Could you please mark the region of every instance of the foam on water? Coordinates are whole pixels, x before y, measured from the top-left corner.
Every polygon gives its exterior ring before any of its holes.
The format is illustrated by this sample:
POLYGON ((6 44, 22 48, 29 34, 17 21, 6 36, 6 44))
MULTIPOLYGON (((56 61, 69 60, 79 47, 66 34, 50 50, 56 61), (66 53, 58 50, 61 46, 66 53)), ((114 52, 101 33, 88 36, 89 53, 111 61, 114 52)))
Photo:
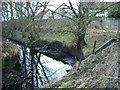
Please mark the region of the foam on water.
MULTIPOLYGON (((72 68, 72 66, 65 64, 59 61, 53 59, 45 55, 41 54, 40 60, 42 64, 45 68, 47 68, 48 71, 46 71, 48 77, 51 83, 52 82, 53 83, 61 79, 63 79, 61 78, 67 74, 67 72, 66 70, 71 70, 72 68)), ((28 66, 27 69, 30 69, 30 66, 29 68, 30 65, 29 66, 30 62, 31 58, 30 53, 30 49, 28 48, 26 49, 27 51, 25 56, 27 65, 28 66)), ((19 59, 19 63, 22 64, 23 60, 23 51, 21 46, 17 45, 19 50, 18 51, 19 59)), ((38 69, 40 70, 38 70, 40 74, 42 73, 40 69, 40 68, 38 69)), ((39 63, 38 65, 39 66, 37 67, 41 67, 39 63)), ((37 53, 38 55, 41 53, 37 53)), ((39 85, 41 85, 40 83, 39 85)))

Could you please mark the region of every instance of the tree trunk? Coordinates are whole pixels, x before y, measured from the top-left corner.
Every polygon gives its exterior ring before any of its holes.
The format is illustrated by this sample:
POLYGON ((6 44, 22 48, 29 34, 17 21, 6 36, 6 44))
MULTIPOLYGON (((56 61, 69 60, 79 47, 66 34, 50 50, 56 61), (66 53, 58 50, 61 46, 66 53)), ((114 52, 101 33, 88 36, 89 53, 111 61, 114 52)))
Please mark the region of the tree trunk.
POLYGON ((82 29, 80 28, 84 25, 80 25, 83 24, 82 22, 81 24, 79 24, 78 29, 78 31, 75 36, 76 36, 76 46, 80 53, 80 62, 83 58, 84 59, 83 49, 85 44, 85 40, 84 40, 86 32, 86 27, 85 25, 82 29))
POLYGON ((79 49, 80 55, 80 61, 84 58, 83 49, 82 51, 83 48, 84 38, 83 34, 82 36, 79 34, 77 34, 77 42, 76 40, 77 47, 78 51, 79 49))
MULTIPOLYGON (((120 58, 120 32, 118 31, 118 40, 119 40, 119 42, 118 42, 118 79, 120 79, 120 59, 119 59, 120 58)), ((118 80, 118 89, 120 89, 120 80, 118 80)), ((118 28, 120 28, 120 19, 118 20, 118 28)), ((119 29, 120 30, 120 29, 119 29)))
MULTIPOLYGON (((31 83, 34 87, 34 55, 35 51, 32 49, 30 49, 31 61, 31 83)), ((33 86, 32 89, 33 90, 33 86)))

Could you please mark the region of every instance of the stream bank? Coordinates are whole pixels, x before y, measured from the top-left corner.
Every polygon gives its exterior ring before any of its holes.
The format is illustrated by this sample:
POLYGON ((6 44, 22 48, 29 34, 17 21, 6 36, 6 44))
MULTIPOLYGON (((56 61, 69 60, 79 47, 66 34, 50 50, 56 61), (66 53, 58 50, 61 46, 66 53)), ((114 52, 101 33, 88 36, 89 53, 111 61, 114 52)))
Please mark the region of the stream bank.
MULTIPOLYGON (((17 50, 16 49, 16 45, 12 44, 13 43, 8 41, 10 40, 5 41, 4 43, 3 41, 3 89, 4 87, 9 88, 15 86, 14 88, 16 88, 20 87, 23 82, 23 79, 27 77, 24 77, 30 72, 26 72, 27 74, 25 75, 21 73, 24 73, 24 68, 26 68, 26 70, 31 72, 30 64, 28 64, 28 60, 30 60, 31 59, 30 50, 31 49, 27 48, 17 45, 19 46, 17 50), (29 65, 24 67, 24 59, 26 63, 25 65, 29 65), (19 80, 15 81, 14 80, 15 78, 19 80), (9 83, 12 82, 14 82, 11 84, 9 83), (11 81, 10 82, 6 82, 9 81, 11 81), (22 72, 21 70, 22 67, 22 72), (20 83, 17 83, 18 82, 20 83)), ((60 42, 57 41, 50 43, 46 49, 45 48, 41 50, 41 48, 37 49, 39 51, 41 51, 40 54, 41 56, 40 60, 43 68, 43 65, 46 69, 47 70, 51 70, 49 71, 50 72, 46 71, 47 77, 51 76, 50 77, 49 79, 51 83, 54 83, 59 80, 65 75, 66 75, 69 70, 73 68, 72 67, 68 65, 66 65, 72 63, 70 62, 66 64, 66 62, 66 61, 70 60, 74 60, 73 58, 69 57, 70 55, 73 56, 75 55, 75 53, 69 54, 71 49, 65 45, 64 45, 60 42), (42 54, 41 55, 41 52, 43 53, 55 57, 54 59, 53 59, 42 54), (62 58, 66 58, 66 60, 61 62, 62 58), (58 59, 56 60, 55 61, 56 56, 58 59), (52 55, 50 54, 48 54, 52 52, 52 55), (57 56, 59 56, 59 58, 58 58, 57 56), (53 73, 55 75, 52 75, 53 73), (59 44, 59 49, 58 47, 59 44), (50 64, 48 63, 51 62, 50 64), (51 52, 49 52, 50 50, 51 52), (63 50, 65 51, 62 51, 63 50), (52 76, 52 79, 51 77, 52 76)), ((41 87, 42 84, 39 83, 39 87, 41 87)), ((39 64, 37 68, 41 66, 39 64)), ((44 77, 45 78, 43 73, 42 77, 44 77)), ((33 45, 35 48, 37 47, 33 45)), ((39 54, 39 53, 35 54, 38 55, 39 54)), ((41 72, 40 70, 40 72, 38 71, 40 74, 41 72)), ((46 84, 46 80, 45 83, 43 84, 46 84)), ((33 85, 30 83, 29 83, 29 84, 33 85)), ((34 60, 36 60, 35 58, 34 60)), ((29 74, 28 76, 30 76, 29 74)), ((39 62, 39 59, 38 60, 39 62)), ((31 64, 31 61, 30 62, 31 64)))

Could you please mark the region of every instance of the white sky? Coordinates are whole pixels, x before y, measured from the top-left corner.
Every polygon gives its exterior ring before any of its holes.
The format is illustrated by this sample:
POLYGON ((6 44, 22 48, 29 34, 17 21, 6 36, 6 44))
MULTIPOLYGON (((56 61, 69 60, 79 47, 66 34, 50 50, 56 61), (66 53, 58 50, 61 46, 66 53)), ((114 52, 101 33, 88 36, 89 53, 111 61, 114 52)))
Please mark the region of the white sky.
MULTIPOLYGON (((62 4, 63 2, 66 3, 69 1, 67 0, 47 0, 51 2, 51 4, 62 4)), ((120 1, 120 0, 79 0, 81 1, 85 2, 89 1, 87 2, 92 1, 97 1, 97 2, 101 1, 102 3, 102 1, 107 2, 114 2, 118 1, 116 2, 120 1)), ((0 0, 3 1, 16 1, 14 2, 20 1, 24 2, 29 1, 47 1, 45 0, 0 0)), ((69 0, 74 3, 78 1, 78 0, 69 0)))
MULTIPOLYGON (((53 4, 57 4, 68 3, 68 0, 50 0, 50 3, 53 4)), ((80 0, 84 2, 89 1, 95 1, 100 2, 98 1, 103 2, 101 1, 106 2, 116 2, 120 1, 120 0, 80 0)), ((75 3, 79 0, 69 0, 73 3, 75 3)))
MULTIPOLYGON (((68 0, 46 0, 49 1, 49 5, 54 5, 54 8, 53 6, 48 7, 52 10, 54 10, 59 6, 55 6, 56 5, 60 5, 64 3, 69 4, 68 1, 68 0)), ((119 2, 120 0, 81 0, 79 1, 86 2, 94 1, 99 2, 119 2)), ((47 1, 45 0, 1 0, 4 1, 12 1, 16 2, 20 1, 24 2, 29 1, 39 1, 37 2, 43 1, 47 1)), ((76 5, 76 3, 80 0, 70 0, 72 3, 72 4, 76 5)))
MULTIPOLYGON (((49 4, 50 5, 60 5, 64 3, 68 4, 68 0, 48 0, 50 1, 49 4)), ((99 2, 119 2, 120 0, 95 0, 94 1, 99 2)), ((71 4, 75 4, 79 1, 77 0, 69 0, 73 3, 71 4)), ((54 6, 55 7, 51 6, 50 9, 55 10, 55 8, 59 7, 57 6, 56 7, 54 6)), ((93 1, 93 0, 81 0, 81 1, 85 2, 89 1, 93 1)))

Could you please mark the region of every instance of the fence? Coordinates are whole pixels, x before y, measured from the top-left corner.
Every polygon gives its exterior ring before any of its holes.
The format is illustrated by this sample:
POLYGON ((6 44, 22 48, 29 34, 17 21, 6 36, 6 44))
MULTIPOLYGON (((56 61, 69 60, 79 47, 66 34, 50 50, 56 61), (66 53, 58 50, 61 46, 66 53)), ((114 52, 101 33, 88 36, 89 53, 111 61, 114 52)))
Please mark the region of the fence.
POLYGON ((112 29, 118 29, 118 20, 114 18, 100 18, 91 22, 90 27, 94 28, 101 27, 101 26, 105 28, 112 29))

